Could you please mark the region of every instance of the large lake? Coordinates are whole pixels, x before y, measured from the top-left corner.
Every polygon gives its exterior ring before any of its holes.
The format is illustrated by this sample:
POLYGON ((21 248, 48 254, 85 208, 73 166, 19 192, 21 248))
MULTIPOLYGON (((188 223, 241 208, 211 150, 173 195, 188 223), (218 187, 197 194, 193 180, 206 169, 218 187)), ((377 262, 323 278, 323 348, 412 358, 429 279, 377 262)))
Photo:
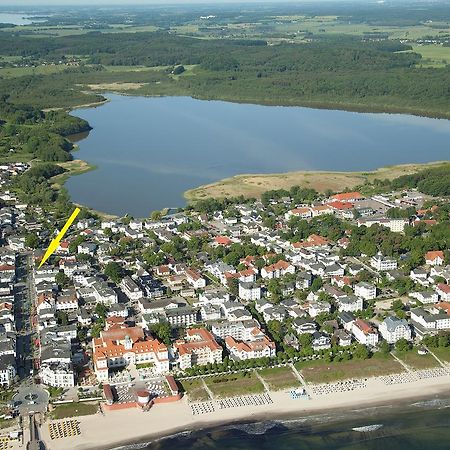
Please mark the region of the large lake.
POLYGON ((87 120, 93 128, 88 137, 78 143, 81 149, 74 155, 97 166, 96 170, 70 178, 66 184, 73 200, 97 210, 119 215, 128 213, 136 217, 147 217, 152 210, 185 205, 183 191, 241 173, 265 173, 301 170, 333 170, 342 171, 369 170, 388 165, 450 159, 450 121, 403 115, 358 113, 297 107, 281 107, 198 100, 186 97, 154 98, 108 95, 110 102, 100 107, 76 110, 74 114, 87 120))
POLYGON ((25 14, 11 13, 1 13, 0 11, 0 23, 3 23, 17 25, 29 25, 33 23, 33 21, 28 19, 34 17, 25 14))

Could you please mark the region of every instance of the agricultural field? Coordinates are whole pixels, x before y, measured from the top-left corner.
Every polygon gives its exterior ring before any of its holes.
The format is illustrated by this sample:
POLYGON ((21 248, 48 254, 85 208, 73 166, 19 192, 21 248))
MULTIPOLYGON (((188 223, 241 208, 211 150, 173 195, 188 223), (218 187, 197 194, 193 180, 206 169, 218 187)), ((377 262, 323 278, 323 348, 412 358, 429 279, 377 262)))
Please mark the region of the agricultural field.
POLYGON ((29 75, 47 75, 61 72, 67 69, 69 67, 63 64, 58 65, 41 65, 34 67, 6 67, 0 68, 0 77, 9 78, 19 77, 29 75))
POLYGON ((443 67, 450 63, 450 47, 446 47, 439 45, 413 45, 413 51, 422 55, 422 60, 421 65, 424 67, 443 67))

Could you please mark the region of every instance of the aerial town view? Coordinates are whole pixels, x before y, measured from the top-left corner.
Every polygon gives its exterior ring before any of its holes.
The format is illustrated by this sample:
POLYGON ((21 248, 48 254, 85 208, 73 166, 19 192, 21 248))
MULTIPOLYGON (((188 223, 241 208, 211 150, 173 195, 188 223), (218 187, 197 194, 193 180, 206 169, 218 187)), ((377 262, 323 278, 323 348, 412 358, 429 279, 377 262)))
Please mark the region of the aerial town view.
POLYGON ((0 450, 227 449, 235 450, 352 449, 448 449, 450 437, 450 11, 450 0, 404 0, 235 1, 5 0, 0 2, 0 450))

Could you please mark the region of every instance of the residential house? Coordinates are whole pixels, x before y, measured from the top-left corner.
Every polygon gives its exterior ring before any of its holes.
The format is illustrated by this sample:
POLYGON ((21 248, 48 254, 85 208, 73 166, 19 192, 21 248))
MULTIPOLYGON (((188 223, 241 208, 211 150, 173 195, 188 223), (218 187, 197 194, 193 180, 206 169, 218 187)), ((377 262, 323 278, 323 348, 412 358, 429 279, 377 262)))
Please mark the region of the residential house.
POLYGON ((439 266, 443 265, 444 259, 445 259, 443 251, 430 251, 425 254, 425 260, 427 265, 435 266, 439 266))
POLYGON ((370 264, 378 271, 386 271, 390 270, 397 269, 397 261, 393 258, 385 257, 381 254, 377 254, 371 258, 370 264))
POLYGON ((372 346, 376 346, 379 338, 378 333, 375 328, 374 328, 366 322, 361 319, 356 319, 353 324, 351 330, 353 335, 358 342, 365 345, 372 346))
POLYGON ((205 329, 199 328, 195 329, 187 329, 185 340, 176 341, 174 347, 179 366, 183 370, 198 365, 202 365, 218 363, 222 362, 223 349, 216 341, 211 333, 205 329))
POLYGON ((256 285, 255 283, 249 282, 239 282, 239 294, 238 294, 241 299, 248 301, 252 301, 259 300, 261 297, 261 290, 260 286, 256 285))
POLYGON ((356 284, 354 288, 355 295, 361 297, 366 300, 368 300, 375 299, 377 294, 377 290, 375 286, 369 283, 365 282, 361 282, 357 284, 356 284))
POLYGON ((411 329, 409 323, 404 319, 400 319, 394 316, 389 316, 379 325, 379 331, 381 335, 388 343, 393 344, 402 339, 411 340, 411 329))

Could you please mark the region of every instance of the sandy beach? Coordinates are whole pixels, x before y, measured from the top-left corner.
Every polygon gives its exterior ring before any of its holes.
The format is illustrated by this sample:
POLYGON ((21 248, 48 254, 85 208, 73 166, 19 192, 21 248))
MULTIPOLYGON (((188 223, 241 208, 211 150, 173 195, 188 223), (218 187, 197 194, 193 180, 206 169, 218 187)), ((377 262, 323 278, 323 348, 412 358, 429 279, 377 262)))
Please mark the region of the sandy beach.
POLYGON ((312 395, 310 400, 292 400, 287 391, 270 392, 274 404, 261 406, 247 406, 217 410, 211 413, 198 416, 193 416, 186 398, 176 403, 158 404, 149 411, 144 413, 138 409, 132 409, 108 412, 79 418, 82 435, 74 438, 51 440, 46 422, 40 430, 40 435, 49 450, 66 450, 111 449, 118 446, 146 439, 150 440, 183 431, 205 428, 231 422, 275 419, 285 416, 300 417, 312 412, 318 412, 336 409, 364 408, 377 405, 392 405, 402 400, 431 399, 439 395, 444 395, 450 392, 450 375, 435 377, 402 384, 386 385, 379 377, 367 380, 366 387, 348 392, 335 392, 324 395, 312 395))

